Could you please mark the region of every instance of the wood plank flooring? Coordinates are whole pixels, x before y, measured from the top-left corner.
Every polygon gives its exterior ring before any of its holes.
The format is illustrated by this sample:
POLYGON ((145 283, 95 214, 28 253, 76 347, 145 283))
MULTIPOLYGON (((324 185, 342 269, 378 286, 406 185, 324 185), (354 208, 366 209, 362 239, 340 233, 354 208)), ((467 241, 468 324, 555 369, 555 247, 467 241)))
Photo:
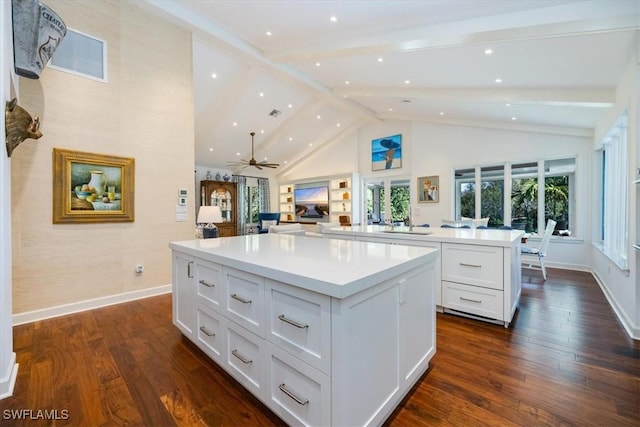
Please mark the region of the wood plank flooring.
MULTIPOLYGON (((395 426, 640 426, 640 343, 628 338, 591 275, 587 273, 549 269, 549 279, 543 283, 539 272, 523 270, 523 292, 519 308, 511 328, 438 313, 437 324, 437 352, 426 373, 385 424, 395 426)), ((127 425, 150 426, 274 426, 285 424, 180 334, 171 322, 171 295, 166 295, 14 327, 14 346, 20 366, 14 396, 0 401, 0 426, 114 426, 127 425)))

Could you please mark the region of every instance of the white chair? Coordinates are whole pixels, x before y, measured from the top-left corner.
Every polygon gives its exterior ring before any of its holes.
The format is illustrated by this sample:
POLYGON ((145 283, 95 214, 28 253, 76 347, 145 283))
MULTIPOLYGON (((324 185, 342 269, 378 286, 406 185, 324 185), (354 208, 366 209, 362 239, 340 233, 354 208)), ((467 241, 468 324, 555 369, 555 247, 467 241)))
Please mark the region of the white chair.
POLYGON ((542 271, 543 279, 546 280, 547 276, 544 261, 550 241, 551 237, 556 225, 556 221, 549 219, 546 226, 543 238, 539 247, 537 248, 523 245, 521 249, 522 264, 524 268, 534 269, 538 269, 542 271), (533 265, 533 262, 538 262, 540 266, 533 265))

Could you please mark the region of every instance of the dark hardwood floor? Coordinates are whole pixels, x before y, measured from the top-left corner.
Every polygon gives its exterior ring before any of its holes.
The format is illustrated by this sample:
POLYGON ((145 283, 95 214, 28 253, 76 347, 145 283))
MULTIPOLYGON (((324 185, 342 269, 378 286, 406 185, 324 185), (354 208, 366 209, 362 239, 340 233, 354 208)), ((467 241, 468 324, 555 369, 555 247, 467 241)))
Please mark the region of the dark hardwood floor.
MULTIPOLYGON (((523 292, 519 309, 510 328, 449 315, 437 315, 437 352, 427 372, 385 424, 392 426, 419 426, 442 425, 469 426, 640 426, 640 342, 635 342, 628 337, 590 274, 551 269, 547 282, 542 283, 539 272, 523 270, 523 292)), ((283 425, 281 421, 180 334, 171 322, 171 295, 166 295, 14 327, 14 346, 20 366, 14 396, 0 401, 0 426, 67 426, 260 426, 283 425)))

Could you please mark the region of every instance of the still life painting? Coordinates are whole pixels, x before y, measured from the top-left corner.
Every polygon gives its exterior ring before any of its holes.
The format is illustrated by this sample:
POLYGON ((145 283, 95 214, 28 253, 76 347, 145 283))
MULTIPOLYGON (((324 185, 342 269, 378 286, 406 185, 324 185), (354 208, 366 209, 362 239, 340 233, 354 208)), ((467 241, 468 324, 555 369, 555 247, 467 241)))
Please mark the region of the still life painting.
POLYGON ((397 135, 389 136, 372 140, 372 171, 389 169, 402 168, 402 134, 397 135))
POLYGON ((53 157, 53 223, 115 222, 134 221, 134 158, 129 158, 67 150, 54 148, 53 157))

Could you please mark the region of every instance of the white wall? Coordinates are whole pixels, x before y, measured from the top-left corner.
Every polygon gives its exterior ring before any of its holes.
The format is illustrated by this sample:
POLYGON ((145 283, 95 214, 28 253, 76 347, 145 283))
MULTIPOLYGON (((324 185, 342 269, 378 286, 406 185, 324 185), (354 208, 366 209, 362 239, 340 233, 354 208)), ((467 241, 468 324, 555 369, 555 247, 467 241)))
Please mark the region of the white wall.
MULTIPOLYGON (((13 348, 12 323, 12 305, 11 286, 12 282, 11 225, 11 164, 5 148, 5 117, 3 113, 0 123, 3 130, 0 134, 0 192, 1 196, 0 201, 0 399, 12 395, 17 370, 13 348)), ((15 96, 11 89, 14 77, 13 70, 12 30, 11 15, 11 1, 0 2, 0 97, 4 111, 5 102, 15 96)))
MULTIPOLYGON (((591 247, 594 271, 606 295, 629 333, 637 339, 640 339, 640 284, 638 278, 638 272, 640 252, 631 247, 633 243, 640 241, 640 224, 638 224, 638 209, 640 185, 629 185, 628 192, 628 234, 629 238, 628 247, 628 271, 622 270, 596 247, 591 247)), ((597 148, 602 139, 622 112, 626 110, 629 118, 628 129, 628 136, 629 182, 638 178, 635 171, 640 165, 640 154, 637 149, 640 141, 640 113, 639 109, 640 95, 640 60, 638 54, 630 60, 628 66, 617 87, 615 107, 611 113, 600 122, 596 129, 596 134, 593 147, 597 148)))

